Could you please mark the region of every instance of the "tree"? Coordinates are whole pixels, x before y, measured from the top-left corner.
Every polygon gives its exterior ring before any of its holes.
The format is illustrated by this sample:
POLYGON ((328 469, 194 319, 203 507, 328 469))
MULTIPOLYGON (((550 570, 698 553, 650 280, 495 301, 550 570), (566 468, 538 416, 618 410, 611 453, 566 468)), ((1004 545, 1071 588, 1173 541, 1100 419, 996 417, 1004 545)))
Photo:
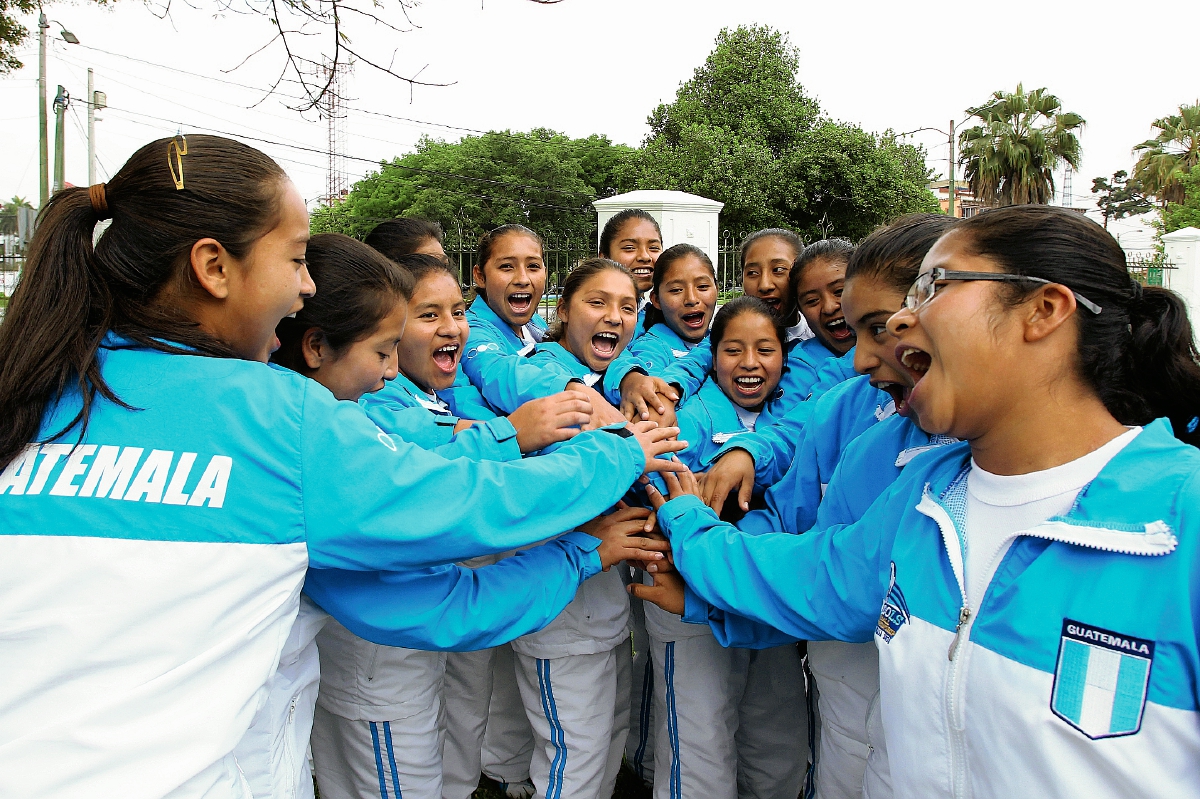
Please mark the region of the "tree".
POLYGON ((1141 182, 1136 178, 1129 178, 1127 171, 1121 170, 1113 173, 1111 181, 1100 176, 1093 179, 1092 193, 1097 194, 1097 205, 1101 210, 1106 230, 1110 219, 1119 219, 1144 213, 1153 210, 1153 203, 1145 195, 1141 182))
POLYGON ((1157 198, 1164 208, 1170 201, 1180 205, 1185 199, 1185 188, 1180 178, 1200 162, 1200 101, 1192 105, 1180 105, 1178 114, 1167 116, 1154 121, 1153 126, 1160 131, 1157 136, 1134 147, 1132 151, 1139 156, 1134 169, 1134 175, 1144 186, 1147 193, 1157 198))
POLYGON ((0 0, 0 75, 20 68, 24 66, 17 56, 17 51, 27 38, 29 31, 18 19, 16 14, 31 14, 39 8, 36 0, 0 0))
POLYGON ((1156 225, 1160 234, 1167 233, 1186 227, 1200 227, 1200 170, 1193 169, 1176 178, 1176 183, 1182 193, 1181 202, 1168 201, 1162 211, 1160 224, 1156 225))
POLYGON ((632 151, 598 135, 576 140, 544 128, 525 133, 493 132, 452 142, 422 138, 415 152, 396 158, 354 185, 345 199, 331 207, 313 213, 313 231, 335 230, 361 237, 382 220, 403 216, 419 216, 437 220, 449 232, 460 226, 472 236, 504 223, 522 223, 549 237, 578 239, 594 237, 596 220, 591 200, 616 193, 616 166, 632 151))
POLYGON ((936 210, 937 204, 927 187, 929 173, 921 150, 822 116, 818 102, 807 95, 797 79, 799 52, 782 33, 764 25, 722 29, 708 58, 679 89, 673 102, 658 106, 649 117, 650 133, 643 146, 621 169, 622 188, 683 190, 724 202, 722 224, 738 232, 771 226, 788 226, 811 240, 828 232, 860 239, 879 225, 907 212, 936 210))
POLYGON ((1087 123, 1079 114, 1063 111, 1061 101, 1043 87, 1026 93, 1020 83, 1014 93, 996 91, 989 102, 967 111, 981 123, 961 132, 959 139, 959 162, 965 167, 965 176, 973 195, 981 201, 996 205, 1049 204, 1055 190, 1053 172, 1063 161, 1078 170, 1081 150, 1076 133, 1087 123))

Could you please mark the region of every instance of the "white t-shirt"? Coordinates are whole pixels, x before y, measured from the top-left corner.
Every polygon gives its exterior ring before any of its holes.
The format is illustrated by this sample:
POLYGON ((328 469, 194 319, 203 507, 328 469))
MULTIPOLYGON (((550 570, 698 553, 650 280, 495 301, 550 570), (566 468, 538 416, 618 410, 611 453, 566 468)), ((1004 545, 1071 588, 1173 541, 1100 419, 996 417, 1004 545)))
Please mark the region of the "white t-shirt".
POLYGON ((1143 428, 1134 427, 1095 450, 1073 461, 1045 470, 1019 475, 996 475, 982 469, 972 460, 967 482, 965 521, 966 550, 964 567, 969 607, 977 608, 994 572, 1016 533, 1030 528, 1052 517, 1064 514, 1070 510, 1080 490, 1094 479, 1109 461, 1119 453, 1143 428))

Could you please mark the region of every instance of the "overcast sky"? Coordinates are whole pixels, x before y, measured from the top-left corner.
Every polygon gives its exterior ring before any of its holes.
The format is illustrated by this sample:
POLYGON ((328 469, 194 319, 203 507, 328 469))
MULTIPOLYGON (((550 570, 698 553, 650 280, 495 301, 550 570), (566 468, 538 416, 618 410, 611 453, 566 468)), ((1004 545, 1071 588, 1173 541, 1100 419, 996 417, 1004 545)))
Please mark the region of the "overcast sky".
MULTIPOLYGON (((346 145, 350 181, 370 170, 372 163, 410 150, 422 134, 456 140, 463 132, 439 124, 479 130, 549 127, 578 137, 597 132, 634 146, 647 134, 646 117, 657 103, 668 100, 704 59, 721 27, 760 22, 784 30, 801 51, 800 80, 830 116, 876 131, 946 126, 998 89, 1047 87, 1089 122, 1082 136, 1083 165, 1073 182, 1075 205, 1092 205, 1091 178, 1132 167, 1131 146, 1152 136, 1151 121, 1200 98, 1194 31, 1200 26, 1200 4, 1192 0, 1147 0, 1134 4, 1018 0, 1002 4, 919 2, 800 3, 793 0, 569 0, 550 6, 518 0, 427 0, 409 14, 420 28, 403 34, 356 21, 349 30, 355 47, 405 73, 453 86, 410 88, 360 63, 350 79, 346 145), (369 115, 366 110, 421 121, 416 123, 369 115)), ((78 36, 82 45, 66 44, 52 25, 47 80, 51 97, 59 82, 81 100, 86 94, 86 68, 92 66, 111 106, 96 126, 101 180, 111 174, 140 144, 165 134, 209 129, 272 141, 255 143, 282 163, 308 199, 325 193, 325 156, 286 145, 324 150, 327 130, 311 113, 301 116, 276 97, 258 103, 282 64, 280 52, 270 50, 228 73, 269 38, 270 29, 264 17, 230 14, 215 18, 213 0, 192 0, 198 11, 176 2, 167 21, 136 0, 119 0, 108 10, 85 3, 52 5, 49 14, 78 36)), ((0 80, 0 138, 6 145, 0 164, 0 196, 37 199, 36 41, 34 37, 20 54, 27 67, 0 80)), ((85 106, 68 111, 66 180, 86 184, 85 106)), ((946 174, 946 137, 927 131, 913 138, 928 147, 931 168, 946 174)), ((1120 225, 1121 242, 1131 250, 1150 245, 1144 224, 1120 225)), ((384 8, 386 18, 404 27, 399 10, 384 8)))

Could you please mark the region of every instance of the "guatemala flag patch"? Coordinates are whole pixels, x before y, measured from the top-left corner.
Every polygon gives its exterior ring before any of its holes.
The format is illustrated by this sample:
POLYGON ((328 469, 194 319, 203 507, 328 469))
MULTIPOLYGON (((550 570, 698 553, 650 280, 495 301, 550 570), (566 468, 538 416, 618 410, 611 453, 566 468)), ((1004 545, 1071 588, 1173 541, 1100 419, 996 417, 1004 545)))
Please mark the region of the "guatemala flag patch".
POLYGON ((1064 618, 1051 698, 1051 711, 1091 739, 1132 735, 1140 730, 1155 645, 1153 641, 1133 637, 1064 618))
POLYGON ((890 582, 888 591, 883 604, 875 635, 881 638, 884 643, 889 643, 903 625, 911 618, 903 592, 896 582, 896 567, 893 561, 890 568, 890 582))

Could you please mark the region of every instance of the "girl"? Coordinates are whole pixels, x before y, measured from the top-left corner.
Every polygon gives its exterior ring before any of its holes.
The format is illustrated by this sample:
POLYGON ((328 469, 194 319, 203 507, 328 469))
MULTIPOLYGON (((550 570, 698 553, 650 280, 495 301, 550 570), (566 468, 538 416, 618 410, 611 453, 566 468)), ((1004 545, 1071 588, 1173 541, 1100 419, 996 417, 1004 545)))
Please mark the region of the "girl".
POLYGON ((854 332, 847 324, 841 308, 841 298, 845 281, 846 268, 855 247, 846 239, 827 239, 813 243, 798 257, 789 275, 789 295, 814 336, 816 342, 807 349, 814 349, 819 344, 826 352, 820 355, 813 354, 814 361, 845 355, 854 345, 854 332))
POLYGON ((652 289, 655 264, 663 249, 661 230, 658 221, 649 213, 641 209, 626 209, 617 213, 607 221, 600 235, 598 254, 615 261, 628 268, 633 276, 639 292, 638 309, 638 323, 634 332, 635 339, 649 329, 645 324, 646 311, 649 304, 648 294, 652 289))
POLYGON ((649 309, 641 323, 646 333, 630 345, 630 353, 649 371, 660 371, 680 357, 686 356, 691 349, 705 339, 717 302, 715 274, 711 261, 703 251, 691 244, 677 244, 663 252, 654 266, 649 309))
POLYGON ((915 382, 907 402, 927 432, 965 440, 917 457, 856 524, 795 536, 734 533, 668 478, 675 501, 661 508, 658 519, 673 540, 676 564, 695 592, 714 604, 801 637, 875 642, 880 658, 882 716, 894 788, 899 796, 1019 795, 1178 796, 1191 790, 1199 748, 1197 672, 1197 531, 1188 511, 1200 501, 1200 455, 1195 449, 1200 368, 1184 305, 1170 290, 1141 287, 1130 278, 1120 246, 1098 224, 1065 210, 1041 205, 1000 208, 963 222, 932 247, 901 311, 888 321, 900 361, 915 382))
MULTIPOLYGON (((341 403, 313 381, 266 366, 280 318, 299 310, 315 290, 304 263, 309 224, 303 200, 277 164, 253 148, 215 136, 155 141, 136 152, 107 185, 61 190, 43 212, 28 264, 0 332, 0 409, 9 421, 0 432, 1 570, 6 590, 0 615, 8 668, 0 692, 1 724, 10 734, 0 753, 0 794, 22 796, 108 795, 137 784, 142 795, 246 792, 233 752, 264 697, 298 607, 306 566, 368 570, 423 567, 532 543, 546 526, 520 507, 488 499, 460 503, 413 523, 422 486, 528 480, 526 465, 446 461, 383 435, 352 403, 341 403), (92 248, 95 225, 110 216, 112 223, 92 248)), ((613 503, 666 446, 657 431, 627 440, 600 431, 552 456, 573 485, 522 487, 566 529, 613 503)))
MULTIPOLYGON (((629 603, 620 574, 614 571, 586 583, 573 603, 546 629, 514 641, 519 684, 536 742, 530 774, 540 797, 611 797, 628 734, 631 697, 629 603)), ((628 270, 610 259, 594 258, 581 262, 565 279, 557 310, 557 321, 546 342, 538 345, 525 361, 559 370, 602 390, 606 374, 627 346, 636 324, 637 289, 628 270)))
MULTIPOLYGON (((806 705, 800 655, 794 644, 758 652, 723 648, 706 626, 683 622, 678 615, 647 604, 646 616, 655 668, 656 769, 654 795, 662 799, 678 796, 721 796, 794 797, 800 793, 807 745, 806 705)), ((713 376, 678 413, 681 435, 692 443, 679 457, 690 466, 699 466, 726 441, 773 420, 778 386, 784 369, 786 332, 780 319, 759 298, 743 297, 726 304, 716 316, 711 336, 715 357, 713 376)))
POLYGON ((393 259, 402 255, 415 254, 430 255, 444 260, 446 256, 443 246, 444 233, 441 226, 438 222, 422 218, 402 217, 383 222, 376 226, 364 240, 367 245, 393 259))

